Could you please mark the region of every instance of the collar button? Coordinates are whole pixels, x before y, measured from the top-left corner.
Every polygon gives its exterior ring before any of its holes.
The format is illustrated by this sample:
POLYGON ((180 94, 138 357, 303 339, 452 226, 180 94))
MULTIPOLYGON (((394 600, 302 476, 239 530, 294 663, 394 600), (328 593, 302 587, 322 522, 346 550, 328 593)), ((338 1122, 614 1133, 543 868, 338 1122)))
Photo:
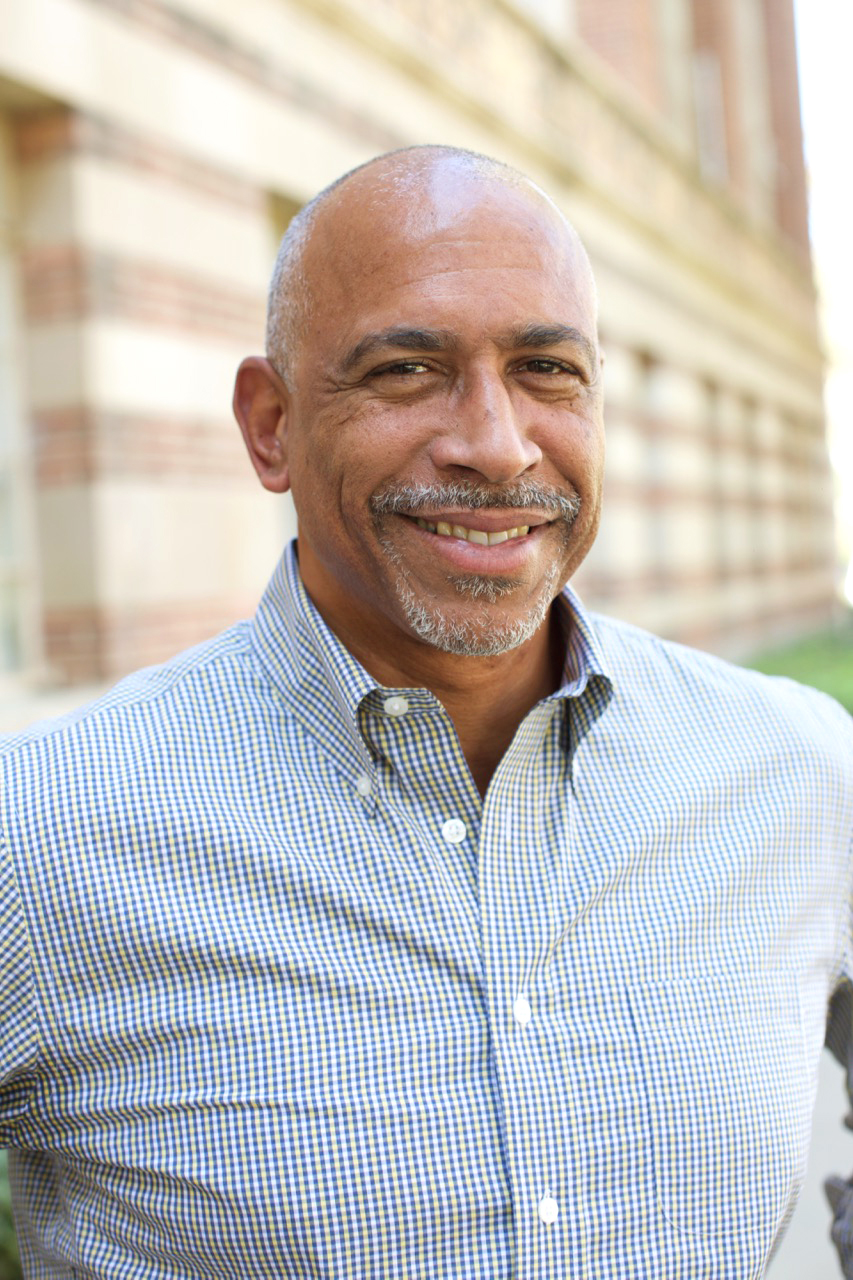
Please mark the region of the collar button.
POLYGON ((404 696, 394 695, 385 699, 383 705, 384 711, 389 715, 393 717, 402 717, 409 711, 409 702, 404 696))

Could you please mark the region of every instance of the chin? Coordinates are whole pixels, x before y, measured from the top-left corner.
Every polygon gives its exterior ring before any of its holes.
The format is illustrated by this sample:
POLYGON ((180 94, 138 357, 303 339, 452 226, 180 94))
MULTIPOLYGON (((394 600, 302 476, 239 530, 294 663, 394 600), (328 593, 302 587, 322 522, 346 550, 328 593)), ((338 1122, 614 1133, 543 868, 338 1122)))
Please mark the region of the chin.
POLYGON ((501 609, 494 607, 510 588, 502 583, 487 578, 466 580, 461 589, 476 604, 459 616, 458 609, 446 611, 439 606, 428 606, 418 599, 402 576, 397 583, 397 593, 404 610, 409 629, 423 642, 441 651, 466 657, 492 657, 516 649, 531 639, 548 617, 556 592, 558 570, 553 566, 537 600, 519 617, 511 618, 501 615, 501 609))

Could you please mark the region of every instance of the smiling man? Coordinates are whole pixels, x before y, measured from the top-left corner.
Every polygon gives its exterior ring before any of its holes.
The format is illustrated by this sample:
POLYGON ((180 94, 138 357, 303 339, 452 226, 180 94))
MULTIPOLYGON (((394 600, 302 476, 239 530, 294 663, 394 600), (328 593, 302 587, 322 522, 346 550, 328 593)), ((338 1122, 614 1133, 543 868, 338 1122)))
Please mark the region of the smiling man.
MULTIPOLYGON (((740 670, 587 612, 566 584, 594 541, 602 503, 603 419, 594 280, 578 237, 543 191, 497 161, 435 146, 383 156, 339 180, 302 211, 283 240, 271 291, 267 355, 241 363, 233 406, 263 486, 294 497, 299 526, 253 620, 159 668, 137 674, 78 716, 22 734, 0 751, 3 935, 0 998, 0 1138, 9 1145, 26 1271, 34 1277, 381 1277, 759 1280, 786 1226, 802 1180, 822 1041, 846 1057, 851 1041, 849 898, 853 789, 850 718, 821 694, 740 670)), ((837 1184, 837 1235, 849 1277, 850 1190, 837 1184)))
POLYGON ((299 517, 299 573, 313 604, 350 653, 386 686, 427 685, 447 708, 482 794, 526 711, 559 686, 566 647, 551 603, 592 544, 600 513, 603 458, 603 423, 595 289, 586 254, 567 221, 544 194, 503 165, 428 148, 391 157, 356 172, 303 212, 284 245, 274 283, 268 360, 246 359, 238 374, 234 406, 260 479, 272 491, 292 490, 299 517))

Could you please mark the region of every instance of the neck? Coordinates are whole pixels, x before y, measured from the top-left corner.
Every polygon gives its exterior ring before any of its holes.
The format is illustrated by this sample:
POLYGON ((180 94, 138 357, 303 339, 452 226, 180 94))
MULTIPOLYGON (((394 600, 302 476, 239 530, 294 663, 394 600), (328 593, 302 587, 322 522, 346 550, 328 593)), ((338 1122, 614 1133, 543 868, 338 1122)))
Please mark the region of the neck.
POLYGON ((352 654, 379 683, 387 687, 426 687, 443 703, 456 729, 461 747, 480 794, 484 796, 492 776, 524 717, 540 700, 555 691, 561 682, 564 658, 564 640, 558 619, 553 608, 547 621, 531 639, 515 649, 492 657, 465 657, 447 653, 420 642, 415 645, 404 644, 397 650, 382 652, 373 645, 365 645, 357 635, 337 634, 352 654))
POLYGON ((562 672, 563 658, 559 623, 553 615, 532 640, 540 640, 535 652, 523 652, 526 646, 491 659, 467 659, 470 664, 484 664, 476 674, 469 674, 463 684, 456 681, 437 688, 429 686, 446 708, 456 728, 462 750, 480 794, 484 797, 492 777, 523 719, 536 704, 559 688, 562 672))

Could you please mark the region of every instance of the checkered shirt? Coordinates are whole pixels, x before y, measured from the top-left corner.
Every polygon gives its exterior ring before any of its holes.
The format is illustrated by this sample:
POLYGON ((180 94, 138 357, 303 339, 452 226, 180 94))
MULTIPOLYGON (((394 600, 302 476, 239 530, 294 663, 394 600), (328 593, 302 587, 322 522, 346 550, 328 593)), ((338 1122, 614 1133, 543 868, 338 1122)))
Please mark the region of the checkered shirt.
POLYGON ((818 1065, 831 998, 833 1046, 843 1055, 849 1042, 849 887, 853 797, 851 721, 830 699, 587 614, 569 591, 559 601, 568 637, 563 687, 527 715, 481 800, 445 709, 428 690, 380 688, 322 623, 304 592, 291 548, 254 618, 163 666, 133 675, 92 708, 10 739, 0 754, 0 1140, 8 1145, 25 1272, 39 1280, 240 1280, 293 1277, 471 1280, 758 1280, 791 1211, 803 1175, 818 1065))

